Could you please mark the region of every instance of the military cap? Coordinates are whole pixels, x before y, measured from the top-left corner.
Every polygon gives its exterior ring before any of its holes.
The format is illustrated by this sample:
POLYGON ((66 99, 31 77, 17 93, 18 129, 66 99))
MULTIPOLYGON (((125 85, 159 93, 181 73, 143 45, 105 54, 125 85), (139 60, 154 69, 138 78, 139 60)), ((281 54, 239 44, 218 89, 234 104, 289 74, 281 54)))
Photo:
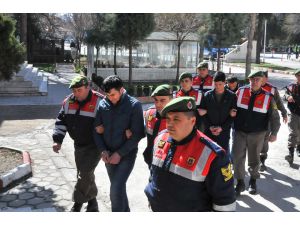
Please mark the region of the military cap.
POLYGON ((82 86, 88 86, 88 81, 87 77, 80 75, 78 76, 77 76, 74 78, 73 79, 70 84, 69 88, 71 89, 72 88, 78 88, 82 86))
POLYGON ((293 74, 297 76, 298 75, 300 75, 300 69, 299 69, 293 74))
POLYGON ((227 82, 230 83, 238 82, 238 78, 234 76, 230 76, 227 78, 227 82))
POLYGON ((268 71, 263 71, 263 77, 264 75, 267 79, 268 75, 268 71))
POLYGON ((263 77, 264 76, 264 72, 262 71, 257 71, 250 73, 248 76, 248 78, 259 77, 263 77))
POLYGON ((158 96, 168 96, 172 95, 172 90, 170 85, 164 84, 165 85, 161 85, 156 88, 151 95, 151 97, 158 96))
POLYGON ((197 69, 200 68, 208 68, 208 63, 206 62, 202 62, 197 65, 197 69))
POLYGON ((214 82, 216 82, 220 81, 225 82, 226 78, 226 77, 225 73, 221 72, 222 71, 217 71, 214 75, 214 79, 213 77, 214 82))
POLYGON ((180 97, 178 98, 172 99, 163 109, 161 113, 162 117, 165 117, 168 112, 184 112, 193 111, 196 109, 196 105, 195 101, 193 97, 180 97))
POLYGON ((184 72, 180 75, 179 80, 180 81, 183 79, 188 78, 192 79, 192 74, 187 72, 184 72))

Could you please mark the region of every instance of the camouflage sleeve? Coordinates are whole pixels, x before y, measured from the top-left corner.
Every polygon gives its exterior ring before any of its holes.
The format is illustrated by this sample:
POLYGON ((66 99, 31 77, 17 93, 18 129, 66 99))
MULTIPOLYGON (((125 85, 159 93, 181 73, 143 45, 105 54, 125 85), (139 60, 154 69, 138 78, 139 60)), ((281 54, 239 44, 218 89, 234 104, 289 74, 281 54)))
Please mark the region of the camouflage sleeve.
POLYGON ((282 117, 286 117, 287 115, 287 110, 286 110, 282 100, 279 93, 277 88, 276 87, 274 95, 274 99, 276 103, 278 110, 282 112, 281 113, 282 117))
POLYGON ((289 96, 293 95, 292 94, 288 87, 289 86, 285 87, 285 91, 284 98, 287 102, 289 96))
POLYGON ((277 106, 274 99, 272 97, 270 105, 268 112, 270 125, 271 127, 271 135, 277 136, 278 130, 279 132, 280 124, 280 117, 278 111, 277 106))
POLYGON ((67 126, 66 122, 65 113, 64 104, 63 104, 56 119, 55 126, 52 137, 54 142, 57 143, 62 143, 67 131, 67 126))

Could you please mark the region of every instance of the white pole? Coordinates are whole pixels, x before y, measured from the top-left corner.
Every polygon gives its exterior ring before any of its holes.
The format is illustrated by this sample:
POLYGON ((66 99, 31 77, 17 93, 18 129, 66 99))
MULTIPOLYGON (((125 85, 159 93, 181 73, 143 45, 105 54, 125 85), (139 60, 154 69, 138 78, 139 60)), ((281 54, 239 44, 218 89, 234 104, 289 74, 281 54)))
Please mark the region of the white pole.
POLYGON ((267 20, 265 20, 265 24, 264 35, 264 53, 263 62, 265 62, 265 56, 266 42, 266 36, 267 24, 267 20))

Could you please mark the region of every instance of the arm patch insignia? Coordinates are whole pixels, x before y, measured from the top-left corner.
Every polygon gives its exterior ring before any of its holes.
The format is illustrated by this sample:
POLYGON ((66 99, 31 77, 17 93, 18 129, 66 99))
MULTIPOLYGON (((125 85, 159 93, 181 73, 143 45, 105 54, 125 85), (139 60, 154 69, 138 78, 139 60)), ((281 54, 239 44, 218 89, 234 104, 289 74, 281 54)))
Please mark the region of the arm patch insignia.
POLYGON ((227 167, 223 167, 221 168, 221 172, 224 178, 225 183, 226 182, 232 178, 233 177, 232 170, 232 165, 229 163, 227 167))

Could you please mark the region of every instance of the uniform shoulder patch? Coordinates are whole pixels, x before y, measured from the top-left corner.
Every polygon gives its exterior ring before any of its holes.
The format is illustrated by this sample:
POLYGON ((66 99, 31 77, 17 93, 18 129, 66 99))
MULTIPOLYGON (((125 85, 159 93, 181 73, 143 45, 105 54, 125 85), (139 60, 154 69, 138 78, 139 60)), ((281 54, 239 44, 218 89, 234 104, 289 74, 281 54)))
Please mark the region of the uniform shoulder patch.
POLYGON ((225 182, 226 182, 232 178, 233 177, 232 170, 232 164, 230 163, 226 166, 221 168, 221 172, 223 176, 225 182))
POLYGON ((200 136, 200 141, 210 148, 213 151, 218 155, 223 156, 225 154, 225 150, 215 142, 209 139, 208 137, 202 136, 201 138, 200 136))

